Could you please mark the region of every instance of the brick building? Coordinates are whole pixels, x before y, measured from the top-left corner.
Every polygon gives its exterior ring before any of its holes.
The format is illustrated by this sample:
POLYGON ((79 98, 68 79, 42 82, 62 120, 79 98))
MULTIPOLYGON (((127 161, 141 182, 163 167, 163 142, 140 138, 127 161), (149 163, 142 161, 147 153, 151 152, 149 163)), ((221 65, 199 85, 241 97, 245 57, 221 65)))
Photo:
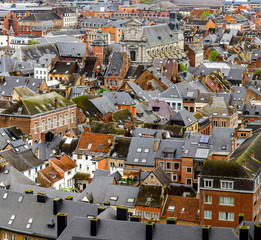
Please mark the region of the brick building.
POLYGON ((41 141, 41 133, 45 133, 51 131, 56 135, 63 135, 67 129, 71 128, 76 126, 76 104, 72 103, 71 101, 67 100, 60 95, 54 92, 45 94, 24 99, 19 101, 4 111, 0 115, 0 123, 1 127, 6 127, 16 125, 32 138, 33 143, 41 141))

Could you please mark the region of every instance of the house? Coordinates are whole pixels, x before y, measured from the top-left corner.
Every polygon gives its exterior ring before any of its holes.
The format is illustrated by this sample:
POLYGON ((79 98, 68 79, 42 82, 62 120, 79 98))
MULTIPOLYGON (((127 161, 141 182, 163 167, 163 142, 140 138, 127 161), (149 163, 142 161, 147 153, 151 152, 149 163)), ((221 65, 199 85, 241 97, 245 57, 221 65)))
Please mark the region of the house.
POLYGON ((223 97, 212 97, 207 105, 198 110, 204 116, 206 116, 210 118, 212 123, 212 130, 213 128, 214 127, 237 127, 238 123, 238 114, 234 108, 235 107, 230 107, 223 97))
POLYGON ((168 103, 162 100, 160 100, 156 99, 156 100, 150 102, 149 106, 153 111, 155 113, 159 116, 163 118, 169 119, 170 118, 175 114, 173 109, 168 105, 168 103))
POLYGON ((114 142, 114 136, 112 135, 105 134, 91 133, 83 132, 80 138, 78 143, 77 148, 73 153, 73 159, 77 165, 77 171, 90 174, 90 177, 93 178, 96 169, 102 169, 106 170, 106 158, 110 152, 112 146, 114 142))
POLYGON ((68 7, 64 8, 54 8, 52 11, 54 12, 63 19, 63 27, 67 28, 71 27, 75 27, 77 24, 77 13, 76 9, 70 8, 71 7, 68 7))
POLYGON ((69 158, 66 154, 62 154, 62 155, 49 160, 49 166, 43 169, 38 171, 37 178, 37 182, 40 186, 45 187, 52 187, 59 190, 66 189, 66 190, 73 189, 74 189, 73 178, 76 173, 76 170, 77 166, 72 159, 69 158))
POLYGON ((51 92, 53 93, 49 93, 23 99, 17 102, 9 108, 5 110, 0 114, 1 124, 2 127, 7 127, 12 125, 16 125, 24 131, 24 132, 32 137, 32 142, 35 143, 41 141, 41 133, 45 133, 51 130, 57 135, 63 135, 66 130, 71 127, 75 127, 76 123, 76 105, 55 92, 51 92), (41 116, 41 119, 38 117, 41 116))
POLYGON ((152 185, 169 186, 171 182, 171 179, 169 177, 160 166, 158 166, 149 173, 142 182, 144 184, 152 185))
POLYGON ((31 90, 27 87, 26 86, 22 86, 20 87, 15 87, 13 91, 12 98, 13 102, 19 101, 20 100, 24 98, 36 96, 36 93, 31 90))
POLYGON ((112 56, 109 64, 105 73, 104 78, 104 85, 106 89, 111 90, 115 90, 119 88, 123 83, 123 80, 131 64, 130 60, 127 54, 126 53, 114 52, 112 56))
POLYGON ((170 119, 169 124, 172 125, 176 125, 183 126, 184 130, 198 131, 198 119, 194 117, 194 115, 186 110, 187 109, 182 109, 184 110, 179 111, 170 119))

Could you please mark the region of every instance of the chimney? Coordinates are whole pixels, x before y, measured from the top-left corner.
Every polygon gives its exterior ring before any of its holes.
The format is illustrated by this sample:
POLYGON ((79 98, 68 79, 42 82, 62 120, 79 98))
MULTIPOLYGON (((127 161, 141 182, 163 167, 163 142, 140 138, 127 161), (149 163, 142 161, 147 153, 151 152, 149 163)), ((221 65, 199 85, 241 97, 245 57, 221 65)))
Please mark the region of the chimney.
POLYGON ((162 139, 166 139, 166 132, 163 132, 162 135, 162 139))
POLYGON ((136 117, 136 107, 132 106, 132 115, 136 117))
POLYGON ((210 97, 209 102, 210 105, 212 102, 212 97, 210 97))
POLYGON ((97 234, 97 229, 98 225, 99 219, 100 218, 94 217, 90 219, 90 235, 92 236, 96 236, 97 234))
POLYGON ((56 96, 55 98, 55 109, 59 108, 58 107, 58 100, 56 96))
POLYGON ((209 240, 210 231, 211 227, 210 225, 203 225, 202 228, 202 240, 209 240))
POLYGON ((73 196, 69 195, 70 196, 65 197, 65 200, 71 200, 72 201, 73 200, 73 196))
POLYGON ((45 137, 46 137, 45 133, 42 132, 41 135, 41 142, 45 142, 45 137))
POLYGON ((37 197, 37 202, 41 203, 45 203, 47 199, 47 194, 44 192, 38 192, 37 197))
POLYGON ((110 201, 107 201, 103 202, 103 205, 106 206, 110 206, 111 201, 110 203, 110 201))
POLYGON ((153 227, 155 223, 153 222, 147 222, 146 225, 146 240, 152 240, 153 234, 153 227))
POLYGON ((251 154, 250 154, 252 158, 255 158, 255 153, 253 152, 255 151, 251 152, 251 154))
POLYGON ((62 213, 58 213, 57 216, 57 237, 61 236, 60 235, 64 230, 67 226, 67 215, 69 214, 62 213))
POLYGON ((242 166, 246 167, 246 161, 244 160, 243 159, 242 166))
POLYGON ((117 220, 127 221, 128 219, 128 208, 126 207, 121 206, 117 206, 117 220))
POLYGON ((167 224, 177 224, 177 217, 170 217, 168 218, 167 219, 167 224))
POLYGON ((244 217, 244 213, 239 213, 239 223, 240 225, 242 221, 243 222, 244 217))
POLYGON ((154 143, 154 152, 158 152, 157 151, 159 147, 159 140, 155 140, 154 143))
POLYGON ((254 223, 254 240, 258 240, 261 239, 261 223, 254 223))
POLYGON ((28 189, 24 191, 26 192, 24 193, 29 194, 33 194, 33 190, 32 189, 28 189))
POLYGON ((102 206, 99 206, 98 209, 98 215, 103 212, 106 208, 102 206))
POLYGON ((116 93, 114 92, 113 94, 113 98, 116 98, 116 93))
POLYGON ((137 215, 133 215, 130 217, 130 221, 135 222, 141 222, 141 216, 137 215))
POLYGON ((54 198, 53 201, 53 214, 56 215, 57 215, 57 214, 62 203, 62 199, 60 198, 54 198))
POLYGON ((250 239, 248 238, 249 234, 249 231, 250 227, 248 226, 240 226, 239 229, 239 240, 246 240, 250 239))

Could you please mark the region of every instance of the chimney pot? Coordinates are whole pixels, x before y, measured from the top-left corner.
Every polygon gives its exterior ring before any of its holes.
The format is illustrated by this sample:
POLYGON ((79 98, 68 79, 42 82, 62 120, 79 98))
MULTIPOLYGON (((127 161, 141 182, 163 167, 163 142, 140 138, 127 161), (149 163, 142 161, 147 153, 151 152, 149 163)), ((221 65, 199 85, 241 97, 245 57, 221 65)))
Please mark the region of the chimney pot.
POLYGON ((117 220, 121 220, 126 221, 128 220, 128 208, 126 207, 118 206, 117 209, 117 220))
POLYGON ((167 224, 177 224, 177 217, 169 217, 171 218, 167 218, 167 224))
POLYGON ((41 203, 45 203, 47 198, 47 194, 44 192, 38 192, 37 197, 37 202, 41 203))
POLYGON ((97 229, 98 225, 97 227, 99 219, 100 218, 94 217, 90 219, 90 235, 92 236, 96 236, 97 234, 97 229))
POLYGON ((209 240, 209 234, 211 227, 210 225, 203 225, 202 228, 202 240, 209 240))
POLYGON ((254 240, 258 240, 261 239, 261 223, 254 223, 254 240))
POLYGON ((69 214, 62 213, 58 213, 57 216, 57 237, 61 236, 60 235, 64 230, 67 226, 67 215, 69 214))
POLYGON ((141 216, 137 215, 133 215, 130 217, 130 221, 137 222, 141 222, 141 216))
POLYGON ((73 196, 70 195, 66 197, 65 196, 65 200, 73 200, 73 196))
POLYGON ((26 192, 24 193, 29 194, 33 194, 33 190, 32 189, 28 189, 24 191, 26 192))
POLYGON ((153 222, 147 222, 146 225, 146 240, 152 240, 153 234, 153 227, 155 223, 153 222))
POLYGON ((111 201, 110 203, 110 201, 107 201, 103 202, 103 205, 106 206, 110 206, 111 201))
POLYGON ((249 232, 250 227, 248 226, 240 226, 239 229, 239 240, 248 240, 249 232))
POLYGON ((106 208, 102 206, 99 206, 98 209, 98 215, 103 212, 106 208))

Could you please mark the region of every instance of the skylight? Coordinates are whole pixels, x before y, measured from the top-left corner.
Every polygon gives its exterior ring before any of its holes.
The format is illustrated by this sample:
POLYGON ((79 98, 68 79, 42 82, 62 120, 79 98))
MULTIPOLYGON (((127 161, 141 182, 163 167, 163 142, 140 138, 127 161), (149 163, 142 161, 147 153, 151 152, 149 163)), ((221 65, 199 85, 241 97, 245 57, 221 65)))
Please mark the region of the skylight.
POLYGON ((116 196, 112 196, 111 195, 110 200, 115 201, 117 201, 118 197, 116 196))
POLYGON ((134 161, 135 162, 139 162, 139 158, 135 158, 134 161))
POLYGON ((23 146, 25 147, 23 148, 28 149, 28 146, 26 145, 23 146))
POLYGON ((127 201, 127 203, 134 203, 134 200, 136 199, 132 198, 128 198, 127 201))
POLYGON ((8 195, 8 193, 6 193, 3 195, 3 199, 7 199, 8 195))
POLYGON ((19 196, 18 201, 18 202, 22 202, 23 198, 23 196, 19 196))
POLYGON ((142 159, 141 161, 142 163, 146 163, 147 161, 147 159, 142 159))
POLYGON ((142 148, 137 148, 137 152, 140 152, 138 153, 142 152, 142 148))
POLYGON ((91 142, 88 146, 88 151, 92 146, 91 142))
POLYGON ((168 211, 174 211, 175 210, 175 206, 169 206, 168 209, 168 211))
POLYGON ((185 209, 186 208, 182 208, 181 213, 184 213, 185 209))
POLYGON ((149 153, 149 149, 147 148, 145 148, 144 151, 145 153, 149 153))

